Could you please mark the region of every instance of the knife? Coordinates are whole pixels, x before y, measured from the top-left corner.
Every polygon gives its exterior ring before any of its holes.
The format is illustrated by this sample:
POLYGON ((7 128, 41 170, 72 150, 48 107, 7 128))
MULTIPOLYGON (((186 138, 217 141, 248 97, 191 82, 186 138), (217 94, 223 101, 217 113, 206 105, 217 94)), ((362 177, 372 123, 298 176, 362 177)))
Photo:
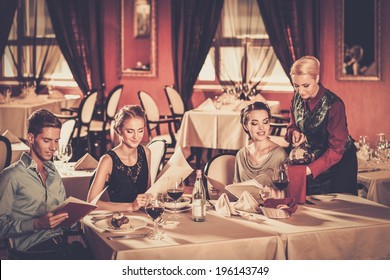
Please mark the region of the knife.
POLYGON ((381 171, 381 169, 379 168, 372 168, 370 169, 366 169, 358 170, 358 173, 363 173, 372 172, 381 171))
POLYGON ((110 240, 123 239, 133 239, 140 238, 144 238, 149 234, 132 234, 130 235, 120 235, 110 236, 106 238, 110 240))
POLYGON ((307 200, 304 202, 309 205, 316 205, 314 202, 307 200))

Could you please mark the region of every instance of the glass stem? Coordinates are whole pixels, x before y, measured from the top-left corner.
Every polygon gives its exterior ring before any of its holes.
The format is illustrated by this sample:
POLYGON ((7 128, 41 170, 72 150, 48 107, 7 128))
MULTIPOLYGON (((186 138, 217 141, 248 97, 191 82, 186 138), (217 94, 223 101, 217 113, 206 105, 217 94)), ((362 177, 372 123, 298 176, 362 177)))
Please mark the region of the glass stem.
POLYGON ((156 235, 157 236, 159 232, 157 218, 154 222, 154 235, 156 235))

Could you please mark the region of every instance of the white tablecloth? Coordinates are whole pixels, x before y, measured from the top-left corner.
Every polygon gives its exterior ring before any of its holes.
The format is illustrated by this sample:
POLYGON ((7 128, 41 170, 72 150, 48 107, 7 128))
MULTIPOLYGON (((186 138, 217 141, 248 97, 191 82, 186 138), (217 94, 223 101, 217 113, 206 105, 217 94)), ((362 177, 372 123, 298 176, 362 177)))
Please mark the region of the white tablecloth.
MULTIPOLYGON (((256 221, 249 221, 238 217, 224 218, 213 211, 208 211, 205 222, 201 223, 191 222, 191 212, 182 213, 182 222, 174 229, 163 228, 168 236, 165 240, 155 241, 144 239, 117 240, 111 241, 106 238, 115 234, 101 231, 91 223, 92 216, 87 216, 84 220, 85 232, 91 248, 97 259, 265 259, 390 259, 390 208, 381 205, 359 197, 339 194, 336 200, 325 202, 312 200, 316 205, 300 205, 296 213, 288 219, 275 220, 267 218, 259 214, 256 221)), ((136 232, 146 232, 150 227, 137 230, 136 232)), ((137 217, 142 214, 136 212, 137 217)))
POLYGON ((63 181, 67 197, 72 196, 86 201, 89 188, 89 184, 92 174, 93 176, 93 171, 74 170, 74 166, 75 162, 71 162, 67 165, 60 165, 56 162, 57 169, 59 172, 63 181))
MULTIPOLYGON (((84 224, 86 236, 94 255, 98 259, 202 259, 206 260, 215 259, 284 259, 283 247, 281 241, 276 234, 265 231, 255 223, 247 222, 239 218, 227 219, 220 216, 214 212, 208 212, 205 222, 193 222, 191 219, 191 211, 182 214, 181 222, 176 228, 163 228, 168 237, 162 240, 136 239, 111 241, 106 238, 115 234, 106 232, 101 233, 91 222, 92 216, 87 216, 84 220, 84 224)), ((135 212, 136 216, 147 219, 150 223, 148 227, 137 230, 136 233, 144 233, 150 231, 152 227, 151 220, 147 218, 145 214, 135 212)))
POLYGON ((389 206, 390 206, 390 163, 376 163, 373 161, 367 163, 363 163, 359 160, 359 168, 369 168, 379 168, 382 170, 370 172, 358 173, 358 183, 365 185, 367 199, 389 206))
MULTIPOLYGON (((185 112, 182 120, 181 127, 177 135, 177 145, 182 148, 193 147, 198 147, 215 149, 238 150, 248 144, 248 136, 244 131, 240 122, 240 112, 231 110, 229 107, 225 109, 210 111, 199 111, 197 109, 185 112)), ((288 144, 282 137, 272 136, 271 140, 284 147, 288 147, 288 144)))
POLYGON ((31 113, 39 109, 45 108, 54 113, 60 113, 61 107, 65 107, 67 104, 67 99, 50 99, 46 96, 42 96, 38 95, 36 98, 26 99, 21 99, 15 98, 12 102, 4 104, 0 104, 0 127, 2 131, 9 130, 16 136, 23 139, 26 139, 27 133, 27 120, 31 113))

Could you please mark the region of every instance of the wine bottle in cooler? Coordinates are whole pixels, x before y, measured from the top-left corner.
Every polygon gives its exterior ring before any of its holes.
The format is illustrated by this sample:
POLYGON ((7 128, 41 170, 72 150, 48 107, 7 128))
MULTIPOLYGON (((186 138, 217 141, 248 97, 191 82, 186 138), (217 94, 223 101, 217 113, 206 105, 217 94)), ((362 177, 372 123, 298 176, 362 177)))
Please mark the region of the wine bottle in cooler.
POLYGON ((200 222, 206 221, 205 220, 205 208, 206 196, 202 178, 202 171, 200 170, 196 170, 196 179, 193 190, 192 195, 192 217, 193 221, 200 222))

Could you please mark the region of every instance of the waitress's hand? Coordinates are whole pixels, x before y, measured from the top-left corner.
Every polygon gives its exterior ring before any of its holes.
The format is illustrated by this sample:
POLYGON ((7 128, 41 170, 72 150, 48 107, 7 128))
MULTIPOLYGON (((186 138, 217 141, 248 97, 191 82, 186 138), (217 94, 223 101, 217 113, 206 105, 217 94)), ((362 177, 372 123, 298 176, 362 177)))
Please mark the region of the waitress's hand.
POLYGON ((306 140, 306 138, 304 134, 299 132, 300 131, 294 130, 292 133, 292 144, 295 148, 296 147, 305 142, 306 140))

